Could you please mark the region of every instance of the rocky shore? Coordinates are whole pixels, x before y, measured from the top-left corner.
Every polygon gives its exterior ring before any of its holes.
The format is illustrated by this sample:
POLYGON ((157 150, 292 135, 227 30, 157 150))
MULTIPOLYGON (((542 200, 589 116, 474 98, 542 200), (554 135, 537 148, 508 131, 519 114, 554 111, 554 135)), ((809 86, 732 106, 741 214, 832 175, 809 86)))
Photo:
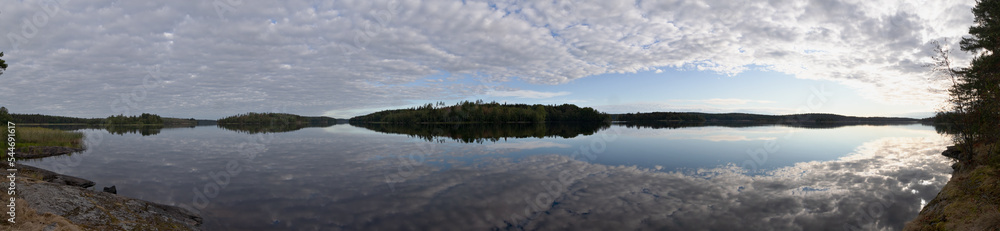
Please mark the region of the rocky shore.
POLYGON ((54 156, 65 155, 83 151, 85 149, 79 148, 62 147, 40 146, 34 146, 32 147, 24 147, 15 152, 18 159, 34 159, 47 157, 54 156))
MULTIPOLYGON (((199 215, 182 208, 135 199, 90 189, 95 183, 88 180, 56 173, 47 170, 25 165, 17 164, 18 171, 17 186, 17 199, 19 210, 23 213, 29 211, 37 214, 17 216, 36 218, 28 220, 38 223, 42 230, 198 230, 202 220, 199 215), (39 222, 38 217, 45 217, 39 222)), ((18 224, 20 228, 36 226, 22 226, 26 224, 18 224)), ((5 161, 0 163, 6 165, 5 161)))
POLYGON ((1000 230, 1000 167, 996 166, 998 156, 990 154, 990 150, 994 144, 988 145, 978 145, 973 152, 966 152, 954 146, 950 147, 941 154, 960 160, 952 166, 954 171, 950 180, 935 197, 925 206, 914 220, 906 224, 905 230, 1000 230))

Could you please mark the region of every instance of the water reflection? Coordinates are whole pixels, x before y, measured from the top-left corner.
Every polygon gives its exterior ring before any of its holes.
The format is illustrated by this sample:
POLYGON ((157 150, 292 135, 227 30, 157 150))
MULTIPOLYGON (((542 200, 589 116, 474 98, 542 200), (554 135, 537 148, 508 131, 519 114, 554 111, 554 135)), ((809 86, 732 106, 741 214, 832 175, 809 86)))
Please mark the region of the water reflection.
POLYGON ((615 122, 615 124, 621 125, 630 128, 643 128, 666 129, 676 129, 690 127, 700 127, 711 126, 737 128, 767 126, 778 126, 804 128, 835 128, 851 126, 887 126, 908 125, 917 124, 917 122, 832 122, 818 123, 814 122, 806 123, 785 123, 763 122, 710 122, 685 122, 663 121, 630 121, 626 122, 615 122))
POLYGON ((591 135, 598 131, 609 127, 608 123, 525 123, 503 124, 397 124, 375 123, 359 123, 352 125, 387 134, 405 134, 413 137, 417 137, 427 141, 438 142, 444 142, 444 138, 465 143, 472 143, 495 142, 509 138, 525 138, 532 137, 539 138, 554 137, 571 138, 583 135, 591 135))
POLYGON ((268 125, 250 124, 217 124, 218 127, 224 129, 241 133, 249 134, 272 133, 280 133, 296 131, 304 128, 313 127, 327 127, 334 126, 331 124, 304 124, 282 123, 277 123, 268 125))
MULTIPOLYGON (((277 174, 262 177, 263 181, 270 182, 267 190, 242 187, 234 189, 251 191, 222 199, 228 208, 214 211, 212 215, 228 224, 231 229, 247 230, 259 228, 262 219, 273 221, 269 228, 303 229, 388 230, 636 230, 841 230, 845 228, 861 230, 898 230, 920 210, 922 201, 929 201, 949 178, 949 161, 939 155, 944 144, 942 140, 913 138, 886 138, 866 143, 853 154, 834 161, 801 163, 755 176, 742 175, 743 170, 733 166, 699 170, 693 174, 659 171, 628 166, 610 166, 574 160, 562 155, 535 155, 514 161, 508 158, 484 158, 471 165, 458 165, 445 169, 436 165, 415 165, 406 174, 405 181, 395 183, 392 189, 386 187, 384 174, 399 166, 388 161, 357 166, 335 165, 336 172, 305 172, 291 170, 302 166, 287 166, 277 174), (333 178, 335 184, 311 184, 317 174, 333 178), (256 197, 256 193, 268 194, 266 201, 256 197), (252 214, 243 211, 266 211, 267 214, 252 214)), ((394 152, 393 147, 381 147, 371 151, 394 152)), ((473 148, 465 148, 458 152, 478 151, 473 148)), ((478 150, 480 154, 488 154, 489 150, 478 150)))
POLYGON ((218 124, 217 126, 220 128, 241 133, 251 134, 266 133, 276 133, 289 132, 299 130, 306 127, 305 125, 295 124, 286 124, 264 125, 257 125, 235 124, 218 124))
MULTIPOLYGON (((143 136, 149 136, 159 134, 164 127, 163 125, 153 125, 131 126, 109 126, 104 127, 109 133, 118 135, 133 134, 139 134, 143 136)), ((174 128, 179 128, 177 127, 171 127, 174 128)))
POLYGON ((106 131, 111 134, 117 135, 136 134, 143 136, 152 136, 160 133, 162 129, 183 128, 192 128, 195 126, 175 126, 153 125, 62 125, 56 124, 54 125, 31 125, 31 126, 48 128, 62 130, 70 130, 68 131, 87 129, 101 129, 106 131))
MULTIPOLYGON (((607 164, 598 161, 629 155, 641 149, 616 150, 615 147, 639 147, 638 142, 660 144, 677 132, 679 136, 727 134, 749 138, 780 137, 789 130, 804 130, 785 127, 730 128, 706 127, 675 130, 630 129, 622 133, 595 162, 578 161, 568 155, 587 140, 608 134, 614 128, 571 139, 531 139, 481 144, 457 142, 413 142, 412 138, 371 132, 361 128, 340 125, 333 129, 304 129, 294 132, 260 135, 237 134, 212 127, 165 130, 157 137, 110 136, 62 172, 98 182, 97 188, 116 184, 123 195, 169 204, 192 204, 195 190, 221 180, 212 177, 233 161, 239 164, 240 172, 230 178, 202 212, 206 230, 632 230, 898 230, 918 213, 922 201, 930 201, 950 177, 950 160, 940 155, 948 141, 929 129, 872 127, 798 132, 796 136, 810 139, 783 140, 784 151, 801 157, 814 154, 789 147, 800 141, 817 150, 820 143, 834 143, 860 131, 887 136, 849 145, 852 150, 832 159, 801 161, 768 170, 763 174, 748 174, 738 166, 697 167, 695 171, 678 171, 668 168, 607 164), (259 156, 248 160, 246 153, 259 156)), ((702 141, 714 146, 735 145, 736 155, 745 155, 745 143, 756 145, 765 141, 702 141)), ((654 153, 666 153, 697 141, 676 140, 668 145, 656 146, 654 153)), ((57 158, 31 163, 54 169, 61 163, 57 158)), ((700 152, 683 153, 689 158, 711 155, 703 146, 696 146, 700 152)), ((651 163, 656 166, 685 161, 680 157, 651 163)), ((779 156, 773 155, 766 162, 779 162, 779 156)))

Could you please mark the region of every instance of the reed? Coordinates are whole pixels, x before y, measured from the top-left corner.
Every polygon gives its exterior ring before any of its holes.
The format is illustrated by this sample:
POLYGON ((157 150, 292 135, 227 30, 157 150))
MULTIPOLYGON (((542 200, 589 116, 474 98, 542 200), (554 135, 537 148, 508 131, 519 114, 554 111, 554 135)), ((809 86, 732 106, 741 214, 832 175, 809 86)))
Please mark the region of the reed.
POLYGON ((56 146, 76 148, 82 148, 84 135, 82 132, 68 131, 36 127, 20 127, 16 129, 15 139, 16 137, 16 147, 47 146, 56 146))

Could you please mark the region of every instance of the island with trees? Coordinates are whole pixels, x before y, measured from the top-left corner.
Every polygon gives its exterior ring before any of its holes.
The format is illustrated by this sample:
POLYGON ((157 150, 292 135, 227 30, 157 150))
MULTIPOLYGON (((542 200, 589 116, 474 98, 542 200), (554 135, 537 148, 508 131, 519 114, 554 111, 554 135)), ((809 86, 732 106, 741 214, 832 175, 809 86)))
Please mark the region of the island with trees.
POLYGON ((338 122, 335 118, 320 116, 311 117, 285 113, 264 113, 250 112, 242 114, 227 117, 217 120, 217 124, 222 124, 233 125, 237 124, 248 125, 260 125, 283 124, 310 125, 316 126, 333 125, 338 122))
POLYGON ((402 134, 432 142, 442 142, 449 140, 465 143, 473 143, 496 142, 510 138, 527 138, 532 137, 539 138, 552 137, 571 138, 583 135, 592 135, 601 130, 609 128, 610 124, 597 122, 599 123, 418 123, 414 124, 378 123, 356 123, 351 125, 386 134, 402 134))
POLYGON ((571 104, 553 105, 503 104, 495 102, 487 103, 480 100, 474 102, 464 101, 448 107, 442 102, 405 109, 386 110, 352 118, 348 121, 353 124, 360 123, 390 123, 394 124, 437 123, 534 123, 557 122, 605 122, 610 121, 610 117, 606 114, 589 107, 580 107, 571 104))
POLYGON ((217 126, 224 129, 251 134, 258 133, 267 133, 286 132, 298 130, 307 127, 325 127, 337 124, 338 119, 322 116, 303 116, 285 113, 264 113, 251 112, 242 114, 231 116, 217 120, 217 126))

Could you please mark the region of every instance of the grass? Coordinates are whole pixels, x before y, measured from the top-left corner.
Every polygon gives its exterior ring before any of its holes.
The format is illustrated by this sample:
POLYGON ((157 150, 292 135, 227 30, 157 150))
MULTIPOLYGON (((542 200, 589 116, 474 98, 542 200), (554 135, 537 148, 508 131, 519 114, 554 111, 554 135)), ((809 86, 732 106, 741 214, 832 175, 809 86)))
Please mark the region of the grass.
MULTIPOLYGON (((63 217, 49 213, 41 214, 28 207, 23 199, 15 196, 16 200, 16 223, 9 223, 6 219, 11 217, 4 214, 4 220, 0 221, 0 230, 49 230, 62 231, 66 230, 71 231, 80 230, 82 229, 63 217)), ((58 146, 76 148, 82 148, 84 135, 83 133, 36 127, 17 127, 15 130, 15 146, 19 148, 23 147, 40 146, 58 146)), ((38 174, 34 173, 29 173, 19 178, 17 184, 22 185, 27 181, 40 182, 42 177, 38 174)), ((0 135, 3 135, 3 143, 0 147, 4 148, 2 157, 7 154, 7 131, 5 130, 0 135)), ((6 193, 0 193, 0 201, 7 202, 11 196, 6 193)))
POLYGON ((82 148, 83 142, 84 134, 80 132, 66 131, 46 128, 34 127, 20 127, 16 129, 16 147, 20 148, 36 146, 55 146, 77 148, 82 148))

